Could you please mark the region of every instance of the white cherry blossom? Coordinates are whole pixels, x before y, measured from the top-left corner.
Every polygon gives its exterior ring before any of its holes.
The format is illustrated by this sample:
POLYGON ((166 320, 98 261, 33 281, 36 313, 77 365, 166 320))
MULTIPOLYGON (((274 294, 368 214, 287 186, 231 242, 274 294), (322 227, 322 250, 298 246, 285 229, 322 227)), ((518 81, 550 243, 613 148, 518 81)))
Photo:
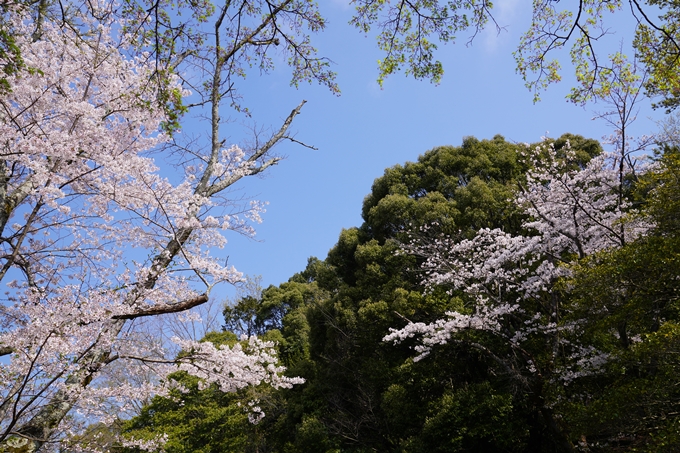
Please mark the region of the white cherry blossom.
MULTIPOLYGON (((225 245, 224 229, 253 235, 252 221, 259 222, 263 203, 227 203, 223 192, 242 178, 259 173, 279 160, 267 154, 303 106, 299 105, 265 147, 248 152, 213 139, 215 146, 193 152, 206 163, 201 169, 193 162, 179 163, 181 179, 166 176, 153 158, 170 140, 161 127, 166 118, 154 84, 148 82, 157 68, 147 58, 128 58, 107 27, 98 26, 88 35, 77 35, 74 30, 43 21, 39 40, 32 39, 35 26, 30 18, 15 14, 13 28, 27 68, 7 78, 12 90, 0 98, 0 279, 6 283, 0 311, 0 445, 24 446, 33 450, 57 448, 59 439, 78 432, 84 422, 108 421, 132 412, 130 401, 167 393, 167 374, 181 369, 201 377, 206 385, 217 384, 224 392, 263 382, 284 388, 301 381, 283 377, 271 344, 249 339, 246 346, 222 347, 179 338, 174 342, 188 354, 175 358, 159 340, 136 328, 147 317, 187 311, 208 301, 212 288, 221 283, 238 283, 242 275, 218 253, 225 245), (125 380, 110 386, 109 373, 124 369, 125 380)), ((183 90, 176 80, 169 89, 183 90)), ((150 448, 159 443, 135 445, 150 448)))
MULTIPOLYGON (((397 343, 416 338, 417 361, 428 355, 434 346, 457 342, 482 351, 504 366, 523 385, 529 385, 526 376, 544 371, 543 377, 567 383, 600 370, 607 359, 607 354, 566 340, 567 336, 578 331, 579 322, 562 322, 563 313, 555 288, 559 279, 570 275, 570 263, 609 248, 618 247, 646 233, 652 226, 642 218, 634 216, 634 210, 621 194, 619 166, 611 164, 617 157, 605 154, 592 158, 586 165, 578 165, 575 153, 567 146, 557 152, 548 140, 532 150, 528 146, 524 156, 532 164, 525 183, 519 187, 513 202, 524 209, 528 217, 522 228, 532 234, 512 235, 500 229, 482 229, 471 239, 431 234, 436 228, 425 227, 423 231, 413 234, 411 242, 403 245, 402 252, 416 255, 422 258, 423 283, 426 288, 444 287, 464 298, 467 304, 465 312, 447 311, 446 317, 430 323, 412 322, 400 329, 393 329, 383 340, 397 343), (516 352, 511 357, 501 357, 481 344, 469 342, 463 334, 469 331, 482 331, 501 339, 508 348, 516 352), (526 344, 540 338, 547 351, 554 351, 549 373, 541 369, 526 344)), ((636 172, 645 171, 639 164, 636 172)))

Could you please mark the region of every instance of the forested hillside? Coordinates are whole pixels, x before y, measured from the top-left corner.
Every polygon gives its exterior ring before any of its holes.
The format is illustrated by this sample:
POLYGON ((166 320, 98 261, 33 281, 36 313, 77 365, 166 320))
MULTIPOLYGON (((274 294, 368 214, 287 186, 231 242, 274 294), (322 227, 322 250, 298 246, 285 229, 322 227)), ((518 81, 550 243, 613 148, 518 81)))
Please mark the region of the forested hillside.
POLYGON ((158 397, 124 428, 126 435, 148 437, 160 432, 170 433, 167 451, 317 452, 360 451, 437 452, 672 451, 680 440, 677 411, 678 392, 678 239, 680 158, 674 149, 666 149, 648 171, 627 167, 621 176, 596 141, 566 134, 553 142, 531 145, 511 144, 498 135, 491 140, 466 139, 460 147, 440 147, 427 152, 415 162, 386 169, 364 201, 362 226, 344 230, 324 261, 311 257, 306 269, 278 287, 271 286, 224 309, 226 331, 205 340, 235 341, 233 334, 255 334, 278 343, 279 356, 291 376, 302 376, 307 382, 291 390, 251 389, 227 398, 209 389, 199 390, 188 376, 176 375, 191 390, 174 401, 158 397), (267 415, 255 425, 246 422, 254 403, 267 415))

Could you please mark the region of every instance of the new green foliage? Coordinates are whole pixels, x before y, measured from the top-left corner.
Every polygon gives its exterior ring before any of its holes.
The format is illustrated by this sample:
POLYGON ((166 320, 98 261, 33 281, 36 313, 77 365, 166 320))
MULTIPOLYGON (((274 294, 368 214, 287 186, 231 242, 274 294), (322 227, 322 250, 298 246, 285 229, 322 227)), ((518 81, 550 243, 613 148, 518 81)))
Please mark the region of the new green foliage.
MULTIPOLYGON (((527 169, 518 158, 525 145, 510 144, 498 135, 491 140, 465 139, 461 147, 441 147, 428 152, 417 161, 387 169, 383 177, 377 179, 364 202, 362 227, 344 230, 322 266, 317 260, 309 264, 322 272, 305 272, 328 296, 307 307, 306 316, 309 326, 309 366, 315 371, 306 377, 307 398, 297 399, 302 414, 289 414, 287 422, 299 429, 310 415, 322 425, 335 444, 348 451, 423 451, 438 443, 451 451, 481 448, 491 451, 521 451, 529 445, 550 447, 551 443, 539 435, 543 421, 535 418, 523 396, 517 394, 504 376, 494 376, 492 364, 487 356, 462 344, 447 346, 426 361, 412 363, 413 351, 408 347, 385 344, 382 339, 392 327, 403 325, 405 319, 428 322, 450 309, 461 308, 462 300, 438 290, 423 295, 417 259, 399 252, 400 243, 408 238, 407 232, 437 221, 441 231, 468 237, 483 227, 504 227, 516 232, 522 220, 521 211, 509 201, 527 169), (500 430, 492 433, 486 414, 490 416, 500 430), (436 416, 437 408, 447 407, 446 415, 436 416), (445 421, 459 420, 447 430, 445 421), (455 434, 461 438, 452 444, 450 437, 455 434), (487 387, 494 389, 490 394, 479 390, 487 387), (469 417, 470 411, 481 416, 469 417)), ((558 148, 569 139, 585 161, 602 150, 598 144, 575 135, 558 140, 558 148)))

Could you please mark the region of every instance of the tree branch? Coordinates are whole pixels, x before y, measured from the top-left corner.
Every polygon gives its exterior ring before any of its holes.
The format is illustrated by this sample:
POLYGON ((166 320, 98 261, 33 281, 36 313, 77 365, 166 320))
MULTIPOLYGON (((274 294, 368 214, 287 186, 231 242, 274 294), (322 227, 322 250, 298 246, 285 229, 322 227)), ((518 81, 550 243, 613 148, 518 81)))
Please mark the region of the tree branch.
MULTIPOLYGON (((285 135, 293 120, 300 112, 302 108, 307 101, 303 100, 295 109, 293 109, 282 125, 277 133, 276 133, 248 159, 248 162, 254 162, 263 156, 277 143, 282 139, 287 138, 285 135)), ((206 187, 205 196, 209 197, 218 193, 235 183, 246 175, 239 174, 221 181, 207 188, 206 187)), ((279 159, 272 159, 263 165, 264 167, 274 165, 279 159)), ((263 168, 257 168, 252 171, 251 175, 261 172, 263 168)))
POLYGON ((164 314, 175 313, 187 310, 205 303, 209 300, 207 294, 203 294, 193 299, 188 299, 177 303, 159 306, 153 306, 149 308, 132 313, 123 315, 116 315, 112 317, 112 319, 127 320, 135 319, 140 317, 153 316, 164 314))

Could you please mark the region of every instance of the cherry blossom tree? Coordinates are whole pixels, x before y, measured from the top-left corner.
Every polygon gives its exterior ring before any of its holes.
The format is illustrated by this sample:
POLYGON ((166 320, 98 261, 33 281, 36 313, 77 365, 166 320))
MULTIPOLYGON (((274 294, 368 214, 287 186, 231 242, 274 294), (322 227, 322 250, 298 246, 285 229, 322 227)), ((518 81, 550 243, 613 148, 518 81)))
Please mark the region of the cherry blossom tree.
POLYGON ((449 343, 463 344, 488 356, 510 380, 517 391, 532 395, 532 403, 556 439, 560 439, 560 451, 575 451, 554 412, 548 385, 570 385, 574 380, 597 373, 607 363, 607 353, 578 340, 582 323, 569 317, 564 298, 565 289, 558 284, 571 273, 570 265, 584 258, 613 247, 618 247, 646 233, 650 226, 642 219, 633 217, 630 203, 620 196, 618 163, 619 155, 601 154, 584 164, 569 146, 556 150, 551 142, 547 141, 534 149, 527 149, 525 156, 532 168, 513 201, 528 214, 523 226, 525 235, 511 235, 500 229, 482 229, 472 238, 433 235, 436 225, 426 227, 403 246, 403 252, 417 255, 422 259, 423 283, 427 288, 444 287, 465 302, 465 310, 446 312, 446 317, 431 323, 408 322, 404 328, 392 330, 383 340, 398 343, 416 337, 417 361, 427 356, 433 347, 449 343))
MULTIPOLYGON (((207 302, 217 284, 241 282, 242 275, 221 256, 227 230, 251 236, 263 207, 260 202, 229 199, 227 191, 246 176, 256 175, 280 161, 271 151, 280 140, 294 140, 287 131, 305 103, 301 102, 269 137, 256 137, 253 147, 244 148, 224 142, 220 110, 225 102, 234 107, 238 98, 234 82, 257 60, 263 72, 272 68, 270 53, 280 42, 293 70, 293 82, 317 80, 335 89, 326 61, 316 58, 304 29, 316 31, 323 27, 312 3, 287 0, 279 2, 227 2, 218 8, 203 2, 191 2, 196 31, 182 53, 168 45, 168 32, 189 29, 174 23, 180 15, 160 9, 168 5, 156 3, 147 12, 141 4, 125 3, 124 16, 116 16, 110 3, 89 2, 84 14, 62 3, 63 21, 52 21, 47 9, 32 20, 19 5, 9 15, 10 29, 25 69, 7 74, 8 92, 0 101, 2 155, 0 161, 0 279, 6 283, 0 315, 0 451, 41 451, 57 449, 60 441, 93 421, 108 422, 131 411, 133 399, 167 392, 173 383, 165 376, 181 369, 226 392, 262 382, 285 388, 302 380, 283 376, 271 345, 253 338, 229 348, 175 337, 181 355, 170 355, 163 345, 137 327, 149 317, 186 312, 207 302), (180 114, 194 111, 207 119, 207 132, 192 136, 178 132, 180 114), (106 380, 107 373, 122 370, 129 380, 106 380)), ((154 441, 138 447, 156 448, 154 441)))

